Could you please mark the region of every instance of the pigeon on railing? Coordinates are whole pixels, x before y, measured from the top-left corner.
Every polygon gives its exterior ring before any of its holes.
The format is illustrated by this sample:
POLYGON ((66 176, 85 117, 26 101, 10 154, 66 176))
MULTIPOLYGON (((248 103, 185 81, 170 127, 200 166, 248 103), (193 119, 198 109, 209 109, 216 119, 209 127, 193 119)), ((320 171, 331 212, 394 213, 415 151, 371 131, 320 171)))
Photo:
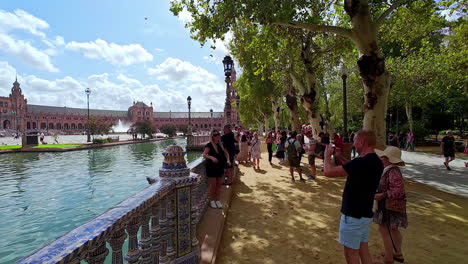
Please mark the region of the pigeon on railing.
POLYGON ((146 177, 146 181, 147 180, 149 184, 153 184, 157 182, 157 179, 156 178, 146 177))

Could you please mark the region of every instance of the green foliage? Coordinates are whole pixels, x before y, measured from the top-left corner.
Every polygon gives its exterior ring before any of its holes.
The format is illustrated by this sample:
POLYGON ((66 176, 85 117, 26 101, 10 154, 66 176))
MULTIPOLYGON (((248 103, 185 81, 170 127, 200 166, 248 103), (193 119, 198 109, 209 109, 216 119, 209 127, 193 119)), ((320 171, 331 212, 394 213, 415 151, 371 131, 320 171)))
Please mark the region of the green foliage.
MULTIPOLYGON (((424 121, 420 120, 416 121, 415 121, 413 125, 413 132, 416 138, 423 138, 430 135, 432 132, 431 130, 426 128, 425 125, 424 121)), ((406 123, 402 126, 401 125, 400 131, 409 131, 409 125, 410 124, 406 123)))
POLYGON ((133 126, 135 127, 135 132, 139 134, 146 135, 148 135, 149 138, 153 138, 153 134, 156 133, 156 128, 152 120, 142 120, 141 121, 137 121, 133 126))
POLYGON ((161 126, 160 131, 165 134, 169 136, 170 137, 172 137, 176 135, 176 126, 172 124, 165 124, 161 126))
POLYGON ((107 120, 102 120, 92 117, 87 121, 87 126, 89 130, 90 135, 94 137, 96 135, 100 135, 107 134, 111 131, 112 127, 112 125, 111 123, 106 121, 107 120))
POLYGON ((93 144, 101 144, 108 143, 108 142, 107 138, 96 138, 92 140, 93 144))
POLYGON ((188 124, 180 124, 182 125, 178 125, 177 130, 183 133, 184 135, 187 134, 188 130, 188 124))
MULTIPOLYGON (((335 37, 336 33, 312 33, 299 28, 292 28, 288 22, 299 22, 311 24, 331 25, 347 29, 351 28, 350 17, 344 10, 344 4, 359 1, 303 0, 266 0, 262 1, 238 0, 200 1, 186 0, 173 0, 171 10, 176 16, 185 8, 194 18, 188 24, 193 38, 204 44, 207 40, 224 39, 224 33, 231 32, 233 36, 230 49, 242 69, 242 75, 235 84, 241 97, 240 113, 242 121, 249 126, 254 126, 265 117, 271 120, 271 100, 279 103, 282 110, 285 106, 282 101, 286 91, 283 79, 292 72, 296 74, 300 83, 307 84, 307 69, 302 62, 301 52, 307 40, 312 40, 313 44, 309 49, 313 54, 310 64, 314 65, 313 72, 318 80, 319 111, 330 120, 334 128, 340 129, 342 125, 342 82, 338 69, 340 62, 346 64, 351 71, 347 80, 348 94, 348 125, 350 129, 358 129, 362 125, 364 93, 361 77, 354 64, 360 55, 356 47, 353 48, 350 41, 335 37)), ((414 129, 417 134, 425 134, 423 128, 438 130, 456 127, 461 130, 466 126, 468 115, 468 30, 466 1, 446 0, 404 0, 399 8, 388 15, 388 20, 379 27, 377 42, 386 57, 386 66, 391 76, 391 87, 388 107, 400 112, 400 124, 404 121, 405 104, 411 105, 410 109, 422 109, 422 114, 415 116, 414 129), (453 21, 446 20, 442 14, 445 9, 459 17, 453 21)), ((368 0, 370 14, 373 22, 398 0, 368 0)), ((289 126, 289 111, 281 110, 279 117, 283 126, 289 126)), ((305 120, 304 112, 301 107, 300 120, 305 120)), ((302 92, 306 86, 296 86, 302 92)))

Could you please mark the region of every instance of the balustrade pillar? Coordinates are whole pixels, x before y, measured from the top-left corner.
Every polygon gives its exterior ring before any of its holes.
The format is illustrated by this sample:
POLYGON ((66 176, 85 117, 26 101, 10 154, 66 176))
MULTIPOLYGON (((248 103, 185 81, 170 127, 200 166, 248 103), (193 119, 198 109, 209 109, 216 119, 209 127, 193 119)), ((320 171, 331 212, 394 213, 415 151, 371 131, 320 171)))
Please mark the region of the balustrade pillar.
POLYGON ((191 225, 192 223, 191 230, 191 241, 192 251, 196 250, 197 247, 199 243, 197 238, 196 229, 197 231, 198 215, 198 208, 197 189, 198 189, 196 185, 191 187, 191 225))
POLYGON ((112 249, 112 264, 123 264, 123 262, 122 247, 124 243, 127 236, 124 228, 121 228, 112 233, 107 239, 107 241, 110 245, 112 249))
POLYGON ((160 207, 159 202, 158 200, 151 208, 151 226, 150 233, 151 237, 152 249, 151 248, 152 254, 153 264, 159 264, 159 256, 161 249, 161 235, 160 231, 161 231, 159 223, 159 215, 160 207))
POLYGON ((168 238, 167 243, 167 248, 166 253, 168 257, 169 261, 169 263, 172 263, 175 258, 176 253, 176 249, 175 245, 176 241, 176 235, 175 230, 176 232, 176 218, 175 220, 176 214, 176 203, 175 198, 176 192, 177 191, 173 190, 168 194, 168 200, 167 217, 168 221, 167 223, 168 227, 167 234, 168 238))
POLYGON ((109 251, 106 247, 106 245, 105 241, 103 241, 91 248, 87 255, 85 259, 88 264, 103 264, 109 251))
POLYGON ((140 225, 137 217, 133 217, 126 225, 126 229, 129 236, 128 251, 127 255, 125 256, 125 260, 127 260, 129 264, 136 263, 137 263, 140 256, 140 252, 138 246, 138 240, 137 235, 140 225))
POLYGON ((167 250, 167 224, 168 220, 167 219, 167 215, 166 211, 168 200, 167 196, 166 195, 161 201, 159 213, 159 222, 161 238, 160 244, 159 261, 160 264, 165 264, 169 263, 169 260, 166 252, 167 250))
POLYGON ((142 228, 140 242, 139 240, 139 245, 141 249, 141 253, 140 260, 139 264, 149 264, 152 262, 151 253, 151 240, 149 226, 150 215, 151 213, 149 208, 148 210, 144 211, 140 217, 140 223, 142 228))

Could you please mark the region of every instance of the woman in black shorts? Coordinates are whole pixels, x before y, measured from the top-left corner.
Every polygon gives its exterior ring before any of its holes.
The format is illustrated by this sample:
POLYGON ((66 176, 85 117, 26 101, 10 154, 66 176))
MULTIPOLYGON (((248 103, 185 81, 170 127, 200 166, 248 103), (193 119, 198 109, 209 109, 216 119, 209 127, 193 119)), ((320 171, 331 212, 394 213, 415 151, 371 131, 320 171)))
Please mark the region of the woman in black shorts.
POLYGON ((206 167, 206 174, 209 180, 210 190, 209 189, 210 203, 210 207, 222 209, 223 207, 222 203, 219 201, 225 167, 231 165, 230 162, 229 155, 222 145, 220 140, 222 136, 218 130, 212 130, 210 138, 210 142, 206 144, 204 148, 203 157, 207 160, 206 167))

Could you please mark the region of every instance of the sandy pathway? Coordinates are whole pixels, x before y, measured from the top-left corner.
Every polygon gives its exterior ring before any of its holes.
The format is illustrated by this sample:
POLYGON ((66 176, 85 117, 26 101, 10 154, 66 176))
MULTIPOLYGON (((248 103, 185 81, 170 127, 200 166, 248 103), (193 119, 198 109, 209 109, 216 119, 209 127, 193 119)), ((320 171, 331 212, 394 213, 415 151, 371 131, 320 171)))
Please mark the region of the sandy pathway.
MULTIPOLYGON (((240 165, 241 175, 235 186, 230 212, 224 231, 217 262, 222 263, 334 263, 345 263, 341 247, 336 240, 339 222, 341 197, 344 180, 319 177, 317 181, 298 182, 292 183, 286 167, 279 166, 276 159, 271 167, 265 158, 261 160, 261 171, 255 171, 248 165, 240 165)), ((403 231, 406 263, 438 263, 465 263, 468 255, 468 199, 438 191, 430 187, 412 182, 406 182, 408 200, 409 228, 403 231)), ((376 225, 372 225, 370 248, 376 261, 382 249, 381 241, 376 225)), ((263 157, 268 156, 263 152, 263 157)))

